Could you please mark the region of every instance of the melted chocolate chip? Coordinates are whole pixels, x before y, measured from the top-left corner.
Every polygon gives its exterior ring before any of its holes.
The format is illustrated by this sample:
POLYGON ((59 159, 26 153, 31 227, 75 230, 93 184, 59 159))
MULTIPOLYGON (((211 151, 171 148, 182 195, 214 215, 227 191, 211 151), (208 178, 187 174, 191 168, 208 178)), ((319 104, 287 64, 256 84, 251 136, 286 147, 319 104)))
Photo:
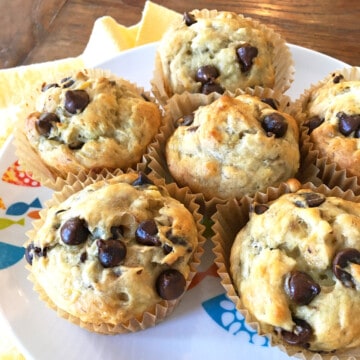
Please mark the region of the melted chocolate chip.
POLYGON ((156 290, 160 297, 166 300, 172 300, 176 299, 184 293, 186 285, 186 281, 182 273, 177 270, 173 269, 169 269, 162 272, 158 277, 156 281, 156 290))
POLYGON ((288 344, 293 345, 297 345, 305 347, 308 347, 308 342, 310 339, 313 333, 313 331, 311 327, 305 320, 294 318, 293 321, 295 322, 295 326, 292 332, 284 330, 281 330, 281 334, 283 338, 288 344))
POLYGON ((245 43, 236 50, 237 55, 238 59, 241 69, 242 72, 246 72, 250 70, 253 64, 254 57, 255 58, 258 54, 258 48, 254 47, 247 43, 245 43))
POLYGON ((163 250, 165 255, 166 255, 172 252, 173 251, 173 247, 165 243, 163 246, 163 250))
POLYGON ((161 244, 158 237, 158 229, 156 223, 153 219, 149 219, 151 220, 146 220, 140 223, 137 229, 135 234, 136 240, 139 244, 143 245, 152 246, 160 246, 161 244))
POLYGON ((185 12, 183 15, 183 19, 186 25, 189 26, 190 26, 196 23, 197 21, 194 15, 188 12, 185 12))
POLYGON ((316 207, 320 206, 324 201, 325 203, 326 198, 325 196, 319 193, 310 192, 308 193, 303 193, 300 195, 304 198, 305 202, 305 203, 302 201, 297 201, 295 202, 295 206, 302 208, 309 207, 316 207))
POLYGON ((221 87, 222 86, 214 82, 210 82, 202 85, 201 90, 202 93, 206 95, 211 94, 209 93, 215 92, 221 94, 225 93, 225 89, 221 87))
POLYGON ((118 266, 125 257, 127 252, 125 244, 121 241, 112 239, 105 241, 101 239, 97 240, 98 252, 98 258, 103 267, 108 268, 118 266))
POLYGON ((188 126, 192 124, 194 120, 194 113, 186 115, 176 120, 175 125, 175 127, 184 126, 188 126))
POLYGON ((138 177, 132 184, 133 186, 150 185, 154 185, 154 184, 143 172, 139 172, 139 176, 138 177))
POLYGON ((86 223, 84 219, 80 219, 79 217, 75 217, 68 220, 63 224, 60 230, 60 235, 63 242, 68 245, 78 245, 84 243, 87 239, 89 235, 89 231, 86 223))
POLYGON ((51 130, 54 125, 54 123, 60 122, 60 120, 58 116, 54 113, 42 113, 36 122, 36 128, 39 134, 48 137, 50 134, 51 130))
POLYGON ((112 235, 112 239, 119 239, 123 237, 124 235, 124 226, 122 225, 118 225, 120 226, 112 226, 110 229, 110 231, 112 235))
POLYGON ((337 253, 333 260, 332 265, 332 269, 334 274, 342 283, 346 287, 353 288, 355 287, 354 280, 351 274, 342 269, 346 267, 351 263, 360 265, 360 253, 357 249, 351 248, 345 248, 337 253))
POLYGON ((44 92, 51 88, 55 87, 59 87, 60 86, 56 83, 51 83, 49 84, 43 83, 41 89, 42 92, 44 92))
POLYGON ((292 271, 289 275, 288 279, 285 283, 285 290, 292 301, 299 305, 306 305, 310 303, 314 298, 316 296, 320 293, 321 289, 319 285, 313 280, 311 276, 306 273, 299 271, 292 271))
POLYGON ((80 261, 83 263, 87 260, 88 256, 87 252, 82 252, 84 253, 81 253, 80 257, 80 261))
POLYGON ((75 82, 75 80, 70 77, 66 77, 61 80, 61 84, 63 88, 67 88, 74 84, 75 82))
POLYGON ((339 131, 345 136, 349 136, 352 132, 356 132, 359 129, 360 125, 360 114, 350 115, 348 115, 343 112, 340 112, 336 115, 339 121, 338 128, 339 126, 339 131))
POLYGON ((201 66, 197 71, 195 79, 197 79, 195 80, 202 83, 202 84, 214 82, 215 79, 220 75, 219 72, 215 66, 211 65, 204 65, 206 66, 201 66))
POLYGON ((279 109, 278 108, 278 103, 275 99, 271 98, 261 98, 261 101, 264 103, 268 104, 270 106, 275 110, 279 109))
POLYGON ((308 129, 308 134, 310 134, 314 129, 318 127, 324 122, 324 118, 320 118, 319 116, 315 115, 307 120, 304 124, 309 130, 308 129))
POLYGON ((266 115, 263 119, 261 123, 262 127, 266 131, 267 135, 267 136, 271 137, 273 134, 277 138, 284 136, 287 130, 288 126, 288 124, 286 120, 281 114, 277 113, 271 113, 273 114, 266 115))
POLYGON ((341 82, 344 78, 344 76, 340 74, 336 75, 337 74, 333 74, 333 83, 336 84, 341 82))
POLYGON ((88 93, 84 90, 68 90, 65 94, 65 108, 69 113, 73 114, 80 113, 86 108, 90 101, 90 99, 88 93))
POLYGON ((187 246, 188 244, 186 240, 182 237, 175 235, 172 233, 172 229, 169 229, 166 233, 166 238, 170 240, 173 244, 175 244, 183 246, 187 246))

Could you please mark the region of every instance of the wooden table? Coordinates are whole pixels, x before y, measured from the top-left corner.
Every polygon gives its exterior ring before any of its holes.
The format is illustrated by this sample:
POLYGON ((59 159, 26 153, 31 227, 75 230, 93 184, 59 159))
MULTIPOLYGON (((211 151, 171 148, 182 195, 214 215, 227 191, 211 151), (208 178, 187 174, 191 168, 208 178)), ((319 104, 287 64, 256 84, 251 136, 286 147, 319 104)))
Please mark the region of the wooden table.
MULTIPOLYGON (((0 40, 0 68, 4 68, 74 56, 81 54, 89 38, 95 20, 100 16, 109 15, 125 26, 136 24, 140 19, 145 0, 14 0, 10 1, 0 0, 1 25, 0 40)), ((237 1, 173 0, 167 1, 153 0, 157 3, 182 13, 193 8, 211 8, 234 11, 255 18, 263 23, 271 26, 283 36, 288 42, 306 47, 326 54, 353 65, 360 66, 360 2, 356 0, 320 0, 316 1, 302 0, 280 0, 274 1, 249 0, 237 1)))

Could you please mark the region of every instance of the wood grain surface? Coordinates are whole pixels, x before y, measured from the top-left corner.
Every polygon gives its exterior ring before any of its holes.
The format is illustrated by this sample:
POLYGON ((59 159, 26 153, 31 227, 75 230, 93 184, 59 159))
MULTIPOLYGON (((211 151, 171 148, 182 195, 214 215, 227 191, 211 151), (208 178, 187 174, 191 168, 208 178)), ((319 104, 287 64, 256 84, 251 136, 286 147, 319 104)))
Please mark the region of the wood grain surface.
MULTIPOLYGON (((88 40, 95 20, 100 16, 109 15, 122 24, 128 26, 137 23, 140 19, 145 0, 14 0, 10 1, 0 0, 1 27, 0 38, 0 68, 6 68, 21 65, 58 59, 81 54, 88 40)), ((309 48, 339 59, 353 65, 360 66, 360 0, 295 0, 261 1, 255 0, 233 1, 208 1, 172 0, 168 1, 154 0, 154 2, 180 12, 188 11, 194 8, 203 8, 234 11, 256 19, 278 31, 288 42, 309 48)))

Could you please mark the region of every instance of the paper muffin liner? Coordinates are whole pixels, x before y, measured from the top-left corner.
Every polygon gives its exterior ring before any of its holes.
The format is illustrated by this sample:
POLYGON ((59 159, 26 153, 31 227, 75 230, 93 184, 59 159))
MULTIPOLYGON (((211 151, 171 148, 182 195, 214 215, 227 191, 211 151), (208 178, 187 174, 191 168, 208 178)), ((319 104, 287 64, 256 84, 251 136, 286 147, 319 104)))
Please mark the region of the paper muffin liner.
MULTIPOLYGON (((36 110, 35 109, 28 109, 26 114, 21 114, 22 118, 18 119, 14 133, 14 137, 15 153, 19 160, 21 166, 25 172, 29 173, 34 180, 39 181, 42 185, 54 190, 61 190, 61 185, 64 179, 47 166, 41 157, 38 151, 32 147, 26 135, 24 124, 27 116, 36 110)), ((106 70, 96 68, 82 69, 91 77, 105 77, 114 81, 119 80, 125 83, 137 93, 143 97, 146 101, 157 102, 151 94, 135 84, 123 78, 117 76, 106 70)), ((41 94, 42 81, 46 81, 49 84, 58 82, 61 79, 76 74, 79 70, 71 72, 52 74, 51 77, 44 79, 34 86, 34 93, 30 95, 32 99, 35 99, 41 94)), ((129 168, 136 170, 143 170, 146 166, 144 156, 148 150, 149 144, 146 149, 140 161, 129 168)), ((96 171, 100 172, 104 169, 87 169, 83 168, 79 172, 92 172, 96 171)), ((36 103, 32 100, 31 103, 36 103)), ((71 176, 71 173, 66 176, 71 176)), ((121 169, 125 171, 128 169, 121 169)))
POLYGON ((342 168, 327 156, 323 156, 314 146, 308 133, 308 128, 303 124, 307 120, 306 118, 305 109, 312 93, 314 91, 322 87, 325 83, 331 79, 334 73, 344 76, 345 80, 349 81, 353 80, 360 81, 360 67, 350 67, 341 69, 335 70, 329 74, 323 79, 315 84, 312 84, 309 88, 304 91, 294 103, 292 110, 292 114, 298 121, 300 129, 300 148, 304 171, 309 168, 315 168, 316 176, 319 180, 331 188, 340 184, 344 190, 349 189, 353 189, 357 195, 359 193, 356 185, 360 185, 360 180, 358 176, 352 174, 350 170, 342 168))
MULTIPOLYGON (((194 197, 185 189, 180 189, 174 184, 167 185, 162 181, 150 175, 146 175, 158 186, 166 189, 169 195, 182 203, 190 212, 194 218, 198 232, 198 246, 193 255, 189 264, 190 270, 189 274, 186 280, 186 289, 180 297, 174 300, 161 300, 157 303, 151 306, 141 314, 137 315, 122 323, 115 325, 106 323, 96 324, 85 322, 65 310, 58 307, 47 294, 44 288, 40 286, 31 270, 31 266, 27 262, 26 267, 30 272, 28 278, 32 283, 34 291, 38 294, 39 298, 49 307, 56 311, 58 316, 74 324, 91 332, 110 335, 134 332, 153 327, 167 318, 174 310, 186 294, 200 264, 201 258, 204 252, 204 245, 206 240, 204 236, 205 227, 202 223, 202 216, 199 212, 199 205, 194 201, 194 197)), ((87 186, 99 181, 108 181, 124 173, 119 169, 114 172, 110 172, 105 169, 98 173, 90 173, 82 172, 78 176, 73 175, 66 180, 61 180, 62 190, 53 193, 52 198, 47 201, 44 207, 40 212, 40 219, 33 222, 33 228, 26 233, 27 239, 25 246, 30 243, 43 224, 46 218, 48 210, 51 206, 56 206, 75 193, 82 190, 87 186)), ((130 168, 127 173, 136 172, 130 168)))
MULTIPOLYGON (((169 170, 166 159, 166 142, 175 130, 175 121, 181 117, 194 111, 201 106, 208 105, 223 95, 216 93, 211 93, 210 95, 186 93, 174 95, 167 103, 164 109, 164 123, 155 139, 155 142, 150 146, 148 154, 146 155, 148 166, 157 177, 164 179, 166 183, 176 182, 169 170)), ((275 98, 278 102, 278 110, 287 113, 292 112, 292 104, 289 97, 284 95, 269 88, 265 89, 261 87, 255 87, 254 89, 250 88, 243 90, 238 89, 235 94, 225 93, 231 96, 236 96, 242 94, 248 94, 264 98, 275 98)), ((221 198, 217 197, 207 198, 201 193, 194 193, 196 201, 200 204, 202 212, 206 217, 210 217, 215 211, 217 204, 225 203, 228 199, 221 198)), ((299 174, 301 180, 311 181, 318 183, 316 167, 308 167, 299 174)))
MULTIPOLYGON (((246 17, 242 14, 235 14, 239 17, 251 25, 252 28, 260 31, 265 35, 267 39, 273 43, 274 47, 274 55, 273 62, 275 69, 275 80, 272 89, 278 92, 284 93, 290 86, 294 80, 295 69, 294 62, 291 52, 282 36, 270 27, 250 17, 246 17)), ((170 85, 163 72, 161 62, 158 52, 156 50, 153 77, 151 81, 152 91, 154 95, 161 105, 165 105, 169 98, 170 98, 174 95, 170 89, 170 85)), ((192 13, 200 13, 203 18, 212 18, 222 11, 205 9, 195 9, 189 12, 192 13)))
POLYGON ((288 355, 307 360, 315 359, 320 360, 347 360, 360 358, 360 347, 351 349, 345 351, 340 350, 330 353, 323 353, 313 352, 303 348, 291 346, 283 342, 280 336, 273 332, 269 332, 263 329, 255 317, 249 313, 242 303, 241 297, 238 293, 233 284, 230 272, 230 258, 231 248, 237 234, 246 224, 249 220, 249 214, 253 202, 260 203, 265 203, 275 200, 284 194, 296 191, 300 189, 309 189, 323 194, 327 196, 336 196, 351 201, 360 202, 360 196, 355 195, 351 188, 344 192, 339 186, 331 189, 324 184, 317 186, 311 183, 302 184, 293 182, 286 183, 277 188, 268 188, 266 193, 258 193, 253 197, 245 197, 238 201, 233 199, 224 204, 217 205, 217 212, 212 216, 214 236, 211 238, 214 245, 213 250, 217 271, 228 298, 235 304, 236 308, 244 317, 247 323, 258 332, 259 335, 268 337, 272 346, 277 347, 288 355))

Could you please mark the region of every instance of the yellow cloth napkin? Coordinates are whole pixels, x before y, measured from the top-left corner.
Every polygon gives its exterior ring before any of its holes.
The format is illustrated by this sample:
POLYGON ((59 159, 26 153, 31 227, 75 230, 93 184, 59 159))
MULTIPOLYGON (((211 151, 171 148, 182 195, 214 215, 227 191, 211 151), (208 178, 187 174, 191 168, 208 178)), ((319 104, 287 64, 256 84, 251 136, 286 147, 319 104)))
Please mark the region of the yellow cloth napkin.
MULTIPOLYGON (((169 25, 180 18, 181 14, 147 0, 145 4, 140 22, 130 27, 126 27, 118 23, 110 16, 103 16, 95 21, 88 43, 80 57, 68 58, 50 62, 35 64, 8 69, 0 70, 0 85, 7 91, 0 92, 0 116, 1 120, 0 135, 0 149, 12 132, 18 116, 31 108, 31 103, 24 101, 23 95, 30 92, 34 82, 49 75, 85 67, 91 67, 115 56, 125 50, 159 40, 169 25)), ((0 322, 0 360, 21 360, 25 359, 12 343, 9 335, 0 322)))

